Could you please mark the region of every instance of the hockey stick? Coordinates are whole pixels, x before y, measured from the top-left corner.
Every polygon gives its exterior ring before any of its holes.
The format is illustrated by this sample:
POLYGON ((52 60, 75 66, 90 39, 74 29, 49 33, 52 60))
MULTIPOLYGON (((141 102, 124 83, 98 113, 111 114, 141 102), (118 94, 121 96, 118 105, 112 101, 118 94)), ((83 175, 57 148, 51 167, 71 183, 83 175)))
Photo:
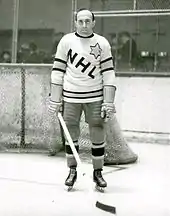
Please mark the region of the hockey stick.
MULTIPOLYGON (((58 115, 58 117, 64 132, 70 146, 74 156, 79 167, 80 166, 81 168, 82 164, 82 163, 75 147, 69 132, 63 118, 62 114, 59 112, 58 115)), ((85 174, 84 172, 83 175, 85 174)))
MULTIPOLYGON (((70 146, 74 156, 77 162, 78 166, 80 166, 81 168, 82 164, 82 163, 75 147, 69 132, 63 118, 62 114, 59 111, 58 116, 58 117, 64 132, 68 142, 70 146)), ((116 214, 116 207, 103 204, 103 203, 97 201, 96 203, 96 207, 100 209, 111 213, 116 214)), ((81 171, 83 174, 84 177, 85 173, 82 172, 82 170, 81 171)))

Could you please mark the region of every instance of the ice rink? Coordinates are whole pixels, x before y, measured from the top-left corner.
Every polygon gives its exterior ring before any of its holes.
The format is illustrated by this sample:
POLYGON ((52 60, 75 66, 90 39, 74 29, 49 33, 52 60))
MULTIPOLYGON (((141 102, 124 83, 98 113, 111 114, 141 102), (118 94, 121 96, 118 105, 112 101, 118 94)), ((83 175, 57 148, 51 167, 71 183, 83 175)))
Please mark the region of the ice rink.
POLYGON ((86 173, 86 177, 82 177, 79 170, 78 180, 74 190, 67 192, 64 183, 65 179, 68 174, 65 158, 61 157, 49 157, 46 155, 34 154, 0 153, 0 216, 71 216, 69 215, 78 216, 83 215, 104 216, 111 215, 111 213, 105 212, 95 207, 96 200, 106 204, 116 206, 117 216, 170 216, 170 208, 169 204, 170 196, 170 146, 145 143, 128 143, 133 151, 138 154, 139 158, 138 162, 130 165, 112 166, 105 166, 103 172, 104 177, 108 183, 108 187, 103 194, 94 190, 94 184, 92 181, 92 166, 88 163, 83 163, 83 168, 86 173))

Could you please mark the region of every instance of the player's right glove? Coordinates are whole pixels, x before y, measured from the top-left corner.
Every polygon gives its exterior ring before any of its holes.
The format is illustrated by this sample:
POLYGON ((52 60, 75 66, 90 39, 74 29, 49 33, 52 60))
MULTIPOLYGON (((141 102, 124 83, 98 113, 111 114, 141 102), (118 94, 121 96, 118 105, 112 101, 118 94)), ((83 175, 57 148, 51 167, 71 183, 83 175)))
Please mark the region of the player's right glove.
POLYGON ((59 111, 62 111, 62 103, 61 102, 57 102, 53 101, 50 99, 48 108, 50 115, 58 114, 59 111))
POLYGON ((49 102, 48 107, 49 113, 51 116, 55 116, 59 114, 58 113, 60 110, 62 113, 62 85, 58 85, 53 83, 51 83, 51 90, 49 96, 49 102))

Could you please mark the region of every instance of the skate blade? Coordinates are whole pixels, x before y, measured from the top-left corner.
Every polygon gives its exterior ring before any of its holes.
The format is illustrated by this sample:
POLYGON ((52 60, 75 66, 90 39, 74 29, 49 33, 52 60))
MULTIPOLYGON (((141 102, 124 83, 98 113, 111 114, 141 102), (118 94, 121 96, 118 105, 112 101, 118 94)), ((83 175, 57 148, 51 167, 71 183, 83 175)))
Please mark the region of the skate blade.
POLYGON ((105 191, 105 187, 101 187, 97 185, 96 184, 95 189, 99 192, 104 193, 105 191))
POLYGON ((74 185, 70 186, 65 185, 65 188, 67 192, 74 191, 75 191, 75 187, 76 183, 75 181, 74 185))
POLYGON ((65 185, 65 187, 64 187, 67 192, 73 191, 73 186, 69 186, 65 185))
POLYGON ((73 190, 73 186, 67 186, 67 191, 69 192, 73 190))

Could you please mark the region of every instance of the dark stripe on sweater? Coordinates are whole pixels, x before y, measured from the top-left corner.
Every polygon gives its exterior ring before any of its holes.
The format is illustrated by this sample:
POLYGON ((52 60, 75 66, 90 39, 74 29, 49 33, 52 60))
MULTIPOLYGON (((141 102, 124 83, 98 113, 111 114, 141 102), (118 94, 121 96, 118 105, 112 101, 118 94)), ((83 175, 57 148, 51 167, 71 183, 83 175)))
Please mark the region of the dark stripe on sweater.
POLYGON ((107 71, 111 71, 112 70, 113 72, 114 68, 115 67, 111 67, 109 68, 108 68, 101 70, 101 73, 103 73, 107 71))
POLYGON ((100 92, 104 90, 102 89, 98 89, 100 90, 96 90, 85 92, 77 92, 65 90, 62 91, 64 92, 74 94, 86 94, 100 92))
POLYGON ((65 73, 66 71, 65 70, 60 68, 55 68, 55 67, 51 70, 54 71, 59 71, 65 73))
POLYGON ((108 61, 113 60, 113 59, 114 58, 110 57, 106 59, 105 59, 100 62, 100 64, 102 64, 108 61))
POLYGON ((63 94, 63 96, 67 98, 80 99, 88 99, 93 98, 102 97, 103 95, 103 94, 92 96, 88 96, 82 97, 84 96, 80 97, 68 96, 67 96, 63 94))
POLYGON ((54 60, 61 63, 66 64, 67 64, 67 62, 61 59, 57 58, 54 59, 54 60))

